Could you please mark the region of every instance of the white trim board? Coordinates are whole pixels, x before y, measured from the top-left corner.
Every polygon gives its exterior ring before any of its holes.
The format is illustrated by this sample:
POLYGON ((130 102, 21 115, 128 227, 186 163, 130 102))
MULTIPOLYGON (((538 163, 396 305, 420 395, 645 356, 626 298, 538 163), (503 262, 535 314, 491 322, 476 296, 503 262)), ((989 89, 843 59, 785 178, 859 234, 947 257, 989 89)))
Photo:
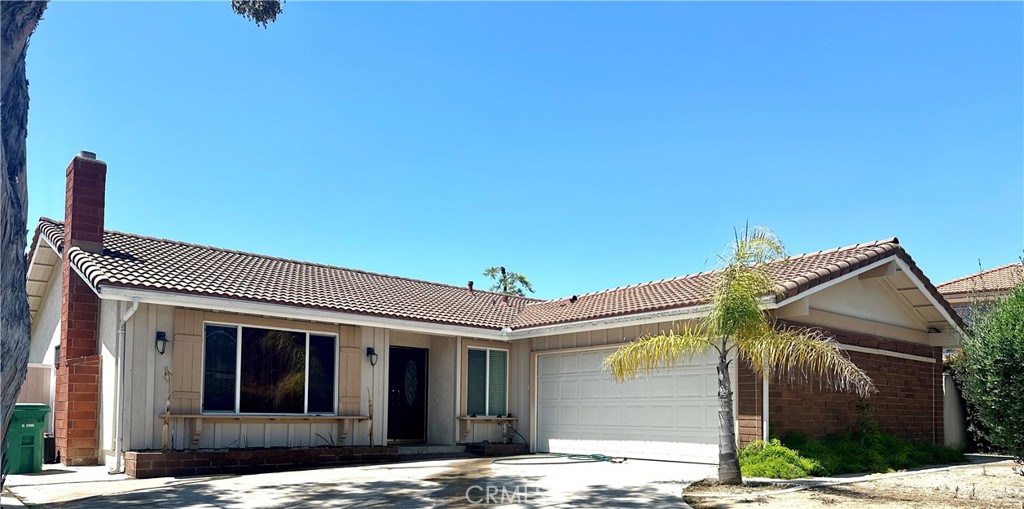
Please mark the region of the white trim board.
POLYGON ((843 350, 858 352, 911 360, 932 364, 940 362, 939 360, 933 358, 897 352, 874 348, 864 347, 839 343, 839 347, 843 350))

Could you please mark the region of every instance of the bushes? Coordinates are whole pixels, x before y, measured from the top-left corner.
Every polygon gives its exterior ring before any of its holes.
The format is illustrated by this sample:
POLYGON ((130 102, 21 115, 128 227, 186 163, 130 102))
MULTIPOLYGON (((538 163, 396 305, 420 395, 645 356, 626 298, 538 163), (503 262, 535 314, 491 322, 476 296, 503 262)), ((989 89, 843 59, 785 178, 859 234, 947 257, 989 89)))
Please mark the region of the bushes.
POLYGON ((1024 457, 1024 398, 1024 339, 1024 284, 1014 289, 1008 297, 1000 302, 986 315, 976 319, 972 333, 961 341, 962 355, 962 370, 958 374, 963 385, 963 396, 975 407, 984 426, 983 432, 988 440, 995 446, 1018 458, 1024 457))
POLYGON ((767 443, 756 441, 740 451, 739 460, 742 476, 747 477, 765 477, 783 479, 792 479, 811 476, 825 476, 852 473, 867 473, 888 472, 926 465, 966 462, 966 458, 958 451, 939 445, 912 443, 882 431, 874 417, 873 410, 867 402, 861 401, 857 407, 858 416, 854 433, 842 433, 829 436, 819 440, 797 433, 786 434, 782 440, 772 439, 767 443))
POLYGON ((821 468, 822 475, 836 475, 850 473, 864 473, 887 472, 927 465, 961 462, 966 461, 965 457, 958 451, 939 445, 911 443, 885 432, 876 432, 870 435, 846 433, 833 435, 820 440, 810 438, 800 434, 788 434, 781 440, 781 444, 797 452, 803 457, 817 462, 821 468))
POLYGON ((740 451, 739 460, 742 476, 747 477, 764 477, 782 479, 793 479, 822 474, 821 465, 816 461, 802 457, 795 451, 784 446, 775 438, 766 443, 760 440, 752 443, 740 451))

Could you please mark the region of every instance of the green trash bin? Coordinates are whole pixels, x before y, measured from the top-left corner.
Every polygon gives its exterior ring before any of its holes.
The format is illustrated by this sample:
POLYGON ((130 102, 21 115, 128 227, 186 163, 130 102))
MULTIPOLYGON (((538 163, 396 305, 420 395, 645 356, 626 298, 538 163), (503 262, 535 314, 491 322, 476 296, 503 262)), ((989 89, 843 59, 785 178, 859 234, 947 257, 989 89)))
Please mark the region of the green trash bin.
POLYGON ((44 404, 16 404, 14 409, 6 436, 8 460, 7 465, 7 474, 20 474, 40 472, 42 468, 44 445, 43 437, 46 426, 46 417, 51 408, 44 404))

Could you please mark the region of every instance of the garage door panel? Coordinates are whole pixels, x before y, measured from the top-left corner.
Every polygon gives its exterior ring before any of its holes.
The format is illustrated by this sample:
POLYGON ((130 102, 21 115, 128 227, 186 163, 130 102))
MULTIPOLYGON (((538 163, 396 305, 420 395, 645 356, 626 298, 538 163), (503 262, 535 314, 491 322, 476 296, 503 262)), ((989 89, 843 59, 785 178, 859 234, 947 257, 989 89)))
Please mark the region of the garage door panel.
POLYGON ((716 363, 701 357, 675 368, 617 384, 610 374, 602 370, 601 363, 611 350, 546 354, 538 357, 538 394, 537 451, 583 454, 602 454, 634 458, 717 463, 717 390, 716 363))
POLYGON ((580 371, 583 373, 603 373, 603 369, 602 365, 607 353, 598 352, 586 352, 580 355, 580 371))
POLYGON ((578 408, 571 406, 568 406, 560 408, 558 423, 560 425, 576 425, 580 424, 578 412, 578 408))
POLYGON ((559 417, 559 407, 551 405, 542 405, 540 408, 538 422, 541 427, 557 425, 559 417))
POLYGON ((704 405, 690 403, 678 405, 675 409, 675 420, 680 427, 692 429, 701 429, 707 426, 707 407, 704 405))
POLYGON ((574 373, 579 373, 579 355, 574 355, 572 356, 566 356, 561 358, 561 374, 574 373))
POLYGON ((606 385, 606 381, 592 377, 588 378, 585 378, 580 381, 580 399, 602 399, 604 386, 606 385))
POLYGON ((578 399, 579 389, 579 380, 564 380, 559 382, 559 400, 574 400, 578 399))
POLYGON ((662 377, 651 378, 649 385, 649 390, 646 395, 646 396, 654 398, 664 398, 676 395, 676 377, 670 376, 660 376, 662 377))
POLYGON ((698 398, 706 396, 706 376, 699 373, 688 373, 679 375, 675 378, 676 382, 676 394, 681 397, 694 397, 698 398))
POLYGON ((559 384, 558 380, 543 380, 539 383, 540 395, 540 402, 549 401, 557 401, 559 392, 557 388, 559 384))
POLYGON ((540 375, 556 375, 560 373, 559 364, 559 359, 555 357, 546 356, 538 358, 538 371, 540 375))
POLYGON ((717 404, 717 400, 715 405, 706 409, 706 422, 707 426, 715 427, 717 430, 719 419, 717 404))
POLYGON ((707 377, 704 384, 705 390, 704 396, 711 397, 717 398, 718 386, 717 373, 713 371, 712 376, 707 377))

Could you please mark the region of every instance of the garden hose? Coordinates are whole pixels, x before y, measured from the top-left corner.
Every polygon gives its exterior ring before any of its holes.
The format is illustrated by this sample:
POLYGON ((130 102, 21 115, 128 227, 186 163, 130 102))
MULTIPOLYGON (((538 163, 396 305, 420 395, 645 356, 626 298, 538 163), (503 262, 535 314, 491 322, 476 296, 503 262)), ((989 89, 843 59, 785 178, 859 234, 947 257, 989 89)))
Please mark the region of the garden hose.
POLYGON ((614 457, 601 454, 585 454, 563 453, 549 453, 541 455, 513 458, 504 458, 493 460, 492 463, 501 464, 545 465, 560 464, 583 463, 605 462, 616 463, 624 463, 627 459, 623 457, 614 457), (564 458, 569 461, 536 461, 544 458, 564 458))
MULTIPOLYGON (((516 458, 500 459, 493 460, 492 463, 501 464, 555 464, 578 463, 604 462, 619 463, 624 463, 627 459, 623 457, 614 457, 601 454, 583 454, 561 453, 548 453, 540 458, 547 457, 565 458, 571 461, 542 462, 532 461, 538 458, 538 456, 516 458)), ((523 435, 512 425, 508 424, 508 428, 522 439, 527 448, 529 443, 523 435)))

